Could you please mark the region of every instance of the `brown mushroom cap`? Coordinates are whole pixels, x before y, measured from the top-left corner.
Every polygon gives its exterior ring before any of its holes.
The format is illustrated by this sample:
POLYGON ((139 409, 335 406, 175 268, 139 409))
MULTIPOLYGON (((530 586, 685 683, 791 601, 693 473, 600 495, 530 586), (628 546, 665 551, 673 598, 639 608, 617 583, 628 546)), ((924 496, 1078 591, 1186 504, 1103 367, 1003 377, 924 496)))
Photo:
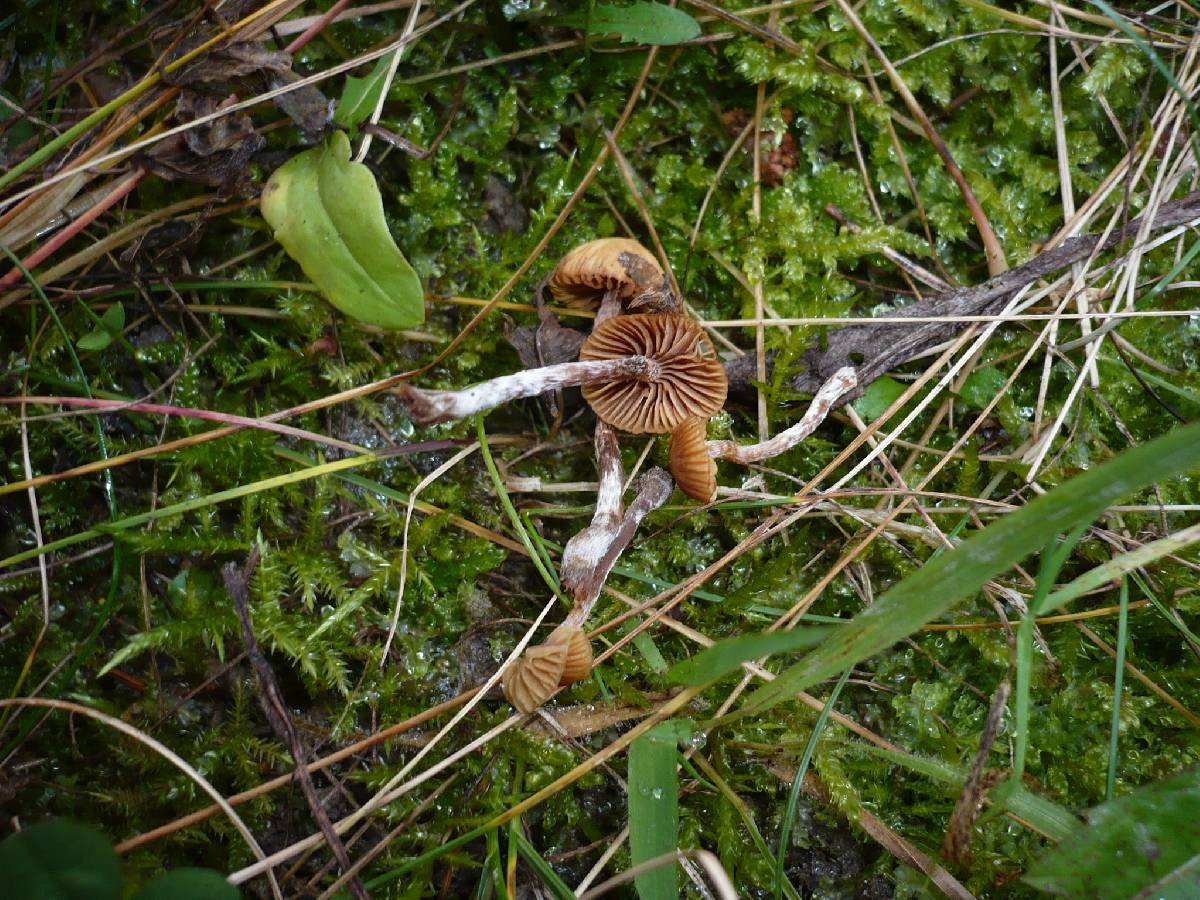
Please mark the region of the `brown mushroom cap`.
POLYGON ((669 469, 678 486, 688 497, 703 503, 710 502, 716 491, 716 466, 708 451, 706 443, 706 420, 702 418, 690 418, 673 431, 670 438, 668 458, 669 469))
POLYGON ((663 282, 663 271, 651 253, 636 241, 624 238, 607 238, 588 242, 570 251, 558 264, 549 283, 550 290, 556 300, 572 308, 597 309, 605 292, 616 291, 623 302, 636 296, 659 288, 663 282))
POLYGON ((726 374, 703 330, 696 321, 686 315, 664 314, 628 314, 603 321, 583 343, 580 352, 580 360, 599 360, 642 355, 658 363, 653 375, 640 380, 633 377, 583 386, 583 396, 601 420, 622 431, 636 433, 670 433, 687 419, 697 417, 707 419, 723 407, 727 391, 726 374))

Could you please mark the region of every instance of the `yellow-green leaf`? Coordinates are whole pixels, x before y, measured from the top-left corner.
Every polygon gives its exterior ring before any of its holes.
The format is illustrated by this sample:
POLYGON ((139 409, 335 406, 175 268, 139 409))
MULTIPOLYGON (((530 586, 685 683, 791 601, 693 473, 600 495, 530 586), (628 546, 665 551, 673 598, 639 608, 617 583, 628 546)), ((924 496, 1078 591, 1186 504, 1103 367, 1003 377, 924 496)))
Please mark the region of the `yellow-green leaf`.
POLYGON ((350 162, 350 142, 343 131, 335 131, 323 144, 297 155, 274 172, 263 191, 260 210, 282 245, 331 303, 351 318, 386 328, 406 328, 424 321, 423 289, 417 276, 392 239, 385 220, 381 195, 372 173, 362 164, 350 162))

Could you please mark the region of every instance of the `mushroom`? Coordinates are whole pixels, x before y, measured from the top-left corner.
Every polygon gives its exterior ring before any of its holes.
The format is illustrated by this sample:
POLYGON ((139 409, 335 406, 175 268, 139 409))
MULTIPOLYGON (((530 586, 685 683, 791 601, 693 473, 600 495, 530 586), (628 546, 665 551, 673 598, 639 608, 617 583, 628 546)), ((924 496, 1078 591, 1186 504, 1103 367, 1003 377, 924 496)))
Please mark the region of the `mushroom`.
POLYGON ((716 466, 708 451, 706 440, 706 418, 694 417, 686 420, 671 433, 669 445, 668 461, 669 469, 677 485, 688 497, 703 503, 710 502, 716 491, 716 466))
POLYGON ((622 376, 603 381, 597 380, 583 385, 583 395, 599 418, 619 430, 631 433, 668 433, 692 417, 708 418, 723 407, 727 391, 726 374, 703 330, 695 320, 686 315, 668 314, 630 314, 607 319, 599 325, 580 347, 580 362, 613 360, 632 357, 646 357, 658 367, 646 377, 622 376))
POLYGON ((566 642, 552 644, 542 644, 527 648, 521 657, 513 662, 502 678, 502 688, 507 699, 522 713, 531 712, 539 707, 558 689, 564 670, 569 648, 566 642))
POLYGON ((556 300, 571 308, 599 310, 599 319, 620 312, 622 305, 632 309, 679 310, 680 304, 668 286, 662 269, 651 253, 638 242, 624 238, 607 238, 587 242, 569 252, 559 263, 549 279, 549 289, 556 300))
POLYGON ((586 677, 592 670, 593 655, 589 638, 581 627, 564 624, 554 629, 544 643, 528 648, 522 656, 512 664, 502 679, 502 686, 506 697, 520 713, 529 713, 541 706, 557 689, 586 677))

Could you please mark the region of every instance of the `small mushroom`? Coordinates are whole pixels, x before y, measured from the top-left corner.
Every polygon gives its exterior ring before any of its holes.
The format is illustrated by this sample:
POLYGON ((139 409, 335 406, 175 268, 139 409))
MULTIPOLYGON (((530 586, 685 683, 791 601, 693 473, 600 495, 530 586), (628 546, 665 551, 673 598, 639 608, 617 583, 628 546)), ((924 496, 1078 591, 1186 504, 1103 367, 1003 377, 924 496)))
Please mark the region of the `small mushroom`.
POLYGON ((726 374, 703 330, 695 320, 686 315, 668 314, 633 314, 614 317, 603 321, 581 345, 580 361, 598 361, 643 356, 657 365, 648 375, 616 377, 583 385, 583 395, 600 419, 622 432, 659 434, 671 432, 688 418, 713 416, 724 404, 727 391, 726 374))
POLYGON ((523 714, 537 709, 556 691, 562 682, 565 664, 571 649, 567 640, 559 643, 532 646, 508 668, 502 680, 504 694, 513 706, 523 714))
POLYGON ((586 677, 592 671, 593 661, 592 648, 585 631, 579 627, 566 624, 562 624, 552 631, 544 644, 548 646, 561 645, 566 647, 563 668, 558 685, 565 686, 586 677))
MULTIPOLYGON (((560 261, 549 281, 550 291, 556 300, 571 308, 599 310, 606 299, 617 302, 615 308, 606 311, 610 314, 620 311, 621 306, 628 305, 637 298, 671 294, 666 286, 663 271, 651 253, 638 242, 624 238, 607 238, 588 242, 572 250, 560 261)), ((672 294, 671 308, 678 308, 672 294)))
POLYGON ((706 418, 694 417, 686 420, 671 433, 669 445, 668 461, 669 469, 677 485, 688 497, 703 503, 710 502, 716 491, 716 466, 708 451, 706 439, 706 418))

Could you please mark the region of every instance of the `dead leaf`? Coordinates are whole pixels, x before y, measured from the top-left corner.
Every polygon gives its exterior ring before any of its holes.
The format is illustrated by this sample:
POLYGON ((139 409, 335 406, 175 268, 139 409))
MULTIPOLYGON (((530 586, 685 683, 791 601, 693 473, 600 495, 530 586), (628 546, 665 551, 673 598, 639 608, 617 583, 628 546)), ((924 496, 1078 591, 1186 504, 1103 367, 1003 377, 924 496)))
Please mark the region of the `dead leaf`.
MULTIPOLYGON (((164 79, 169 84, 180 87, 189 87, 198 92, 220 96, 236 95, 246 97, 296 83, 301 79, 292 69, 293 60, 290 54, 268 50, 256 42, 238 42, 211 50, 186 67, 164 79)), ((331 119, 333 105, 314 85, 292 89, 272 99, 274 104, 311 137, 319 136, 331 119)))
MULTIPOLYGON (((151 148, 144 157, 153 172, 169 180, 184 180, 224 188, 234 193, 247 194, 249 190, 246 168, 252 156, 264 146, 265 140, 254 129, 253 123, 245 113, 225 116, 170 137, 151 148)), ((214 113, 233 104, 233 96, 219 103, 215 98, 185 89, 177 100, 176 117, 183 125, 214 113)))
POLYGON ((525 368, 534 368, 576 360, 585 335, 579 331, 561 325, 556 315, 545 310, 538 326, 516 326, 509 320, 506 324, 506 338, 516 351, 525 368))

